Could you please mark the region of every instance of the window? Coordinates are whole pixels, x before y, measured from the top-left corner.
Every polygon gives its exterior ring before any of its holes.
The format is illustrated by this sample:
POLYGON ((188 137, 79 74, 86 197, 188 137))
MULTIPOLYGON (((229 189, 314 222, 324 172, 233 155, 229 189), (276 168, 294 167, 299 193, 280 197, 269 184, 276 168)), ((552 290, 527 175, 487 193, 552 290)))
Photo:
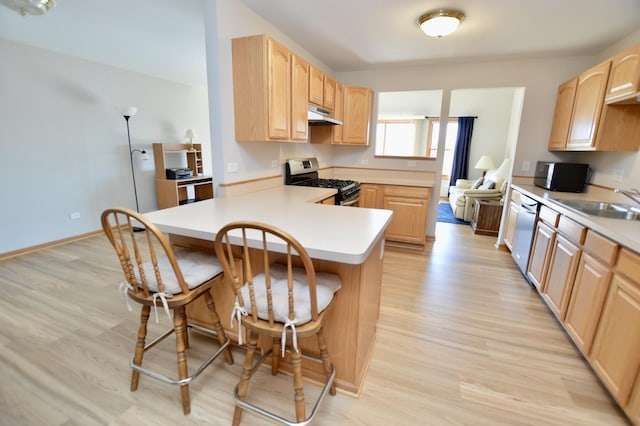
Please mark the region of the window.
POLYGON ((377 125, 376 148, 375 155, 388 156, 421 156, 425 155, 425 151, 421 148, 425 146, 425 138, 422 131, 422 122, 425 120, 379 120, 377 125))
MULTIPOLYGON (((443 162, 442 175, 448 179, 450 173, 452 168, 454 151, 458 130, 458 122, 457 118, 449 118, 447 125, 443 162)), ((427 155, 434 158, 437 156, 437 152, 440 128, 440 118, 429 118, 428 120, 427 155)))

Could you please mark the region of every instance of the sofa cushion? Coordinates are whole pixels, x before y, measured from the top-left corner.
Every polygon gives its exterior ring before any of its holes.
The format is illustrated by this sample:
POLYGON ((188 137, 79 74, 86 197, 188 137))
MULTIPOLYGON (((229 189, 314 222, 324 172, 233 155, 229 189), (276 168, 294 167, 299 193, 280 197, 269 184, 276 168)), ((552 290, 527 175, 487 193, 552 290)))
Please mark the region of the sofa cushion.
POLYGON ((470 188, 471 189, 477 189, 482 185, 483 181, 483 177, 479 177, 481 178, 476 179, 472 184, 470 188))
POLYGON ((486 182, 481 185, 480 185, 478 189, 486 190, 489 189, 494 189, 496 185, 496 182, 492 180, 487 180, 486 182))
POLYGON ((487 171, 485 178, 485 182, 491 180, 495 182, 495 188, 501 189, 501 192, 505 192, 508 179, 507 180, 509 170, 510 160, 508 159, 504 159, 501 165, 496 169, 487 171))

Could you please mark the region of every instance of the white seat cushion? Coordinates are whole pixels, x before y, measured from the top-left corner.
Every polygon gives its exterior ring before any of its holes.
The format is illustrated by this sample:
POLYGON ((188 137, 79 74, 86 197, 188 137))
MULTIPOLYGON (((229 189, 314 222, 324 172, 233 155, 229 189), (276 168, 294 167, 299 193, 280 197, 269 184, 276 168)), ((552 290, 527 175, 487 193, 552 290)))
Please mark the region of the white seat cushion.
MULTIPOLYGON (((288 301, 287 270, 285 265, 277 264, 270 265, 271 285, 273 300, 274 317, 276 321, 284 323, 288 321, 288 301)), ((305 270, 301 268, 294 268, 293 272, 294 318, 294 324, 301 325, 311 320, 311 308, 305 270)), ((316 272, 316 289, 318 313, 322 312, 330 303, 335 292, 342 287, 339 275, 325 272, 316 272)), ((265 274, 261 273, 254 277, 254 289, 259 319, 268 320, 265 274)), ((245 284, 241 290, 247 311, 251 310, 248 284, 245 284)))
MULTIPOLYGON (((198 251, 194 251, 182 248, 178 248, 173 250, 188 289, 194 288, 209 280, 223 271, 215 255, 198 251)), ((177 294, 182 292, 172 267, 166 255, 158 256, 158 266, 166 294, 177 294)), ((154 272, 152 262, 144 262, 143 266, 149 287, 152 292, 158 292, 158 283, 154 272)), ((134 266, 136 277, 139 281, 139 273, 138 268, 134 266)))

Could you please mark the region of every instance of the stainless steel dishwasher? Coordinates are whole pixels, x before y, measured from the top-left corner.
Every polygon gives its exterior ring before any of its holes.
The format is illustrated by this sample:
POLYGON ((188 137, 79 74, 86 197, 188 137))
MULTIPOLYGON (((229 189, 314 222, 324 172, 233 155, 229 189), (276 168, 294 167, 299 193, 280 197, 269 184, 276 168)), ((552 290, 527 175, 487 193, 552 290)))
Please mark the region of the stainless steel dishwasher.
POLYGON ((521 194, 512 248, 512 256, 524 276, 528 279, 526 275, 526 270, 532 242, 538 208, 538 202, 531 198, 521 194))

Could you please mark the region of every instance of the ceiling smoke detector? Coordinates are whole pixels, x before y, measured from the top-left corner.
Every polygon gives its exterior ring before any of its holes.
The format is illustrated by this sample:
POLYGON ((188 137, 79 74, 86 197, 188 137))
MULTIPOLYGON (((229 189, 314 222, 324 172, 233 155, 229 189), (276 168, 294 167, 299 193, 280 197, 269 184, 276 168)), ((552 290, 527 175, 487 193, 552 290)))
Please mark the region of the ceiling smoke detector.
POLYGON ((24 17, 32 15, 43 15, 55 6, 55 0, 0 0, 0 4, 1 4, 17 12, 24 17))

